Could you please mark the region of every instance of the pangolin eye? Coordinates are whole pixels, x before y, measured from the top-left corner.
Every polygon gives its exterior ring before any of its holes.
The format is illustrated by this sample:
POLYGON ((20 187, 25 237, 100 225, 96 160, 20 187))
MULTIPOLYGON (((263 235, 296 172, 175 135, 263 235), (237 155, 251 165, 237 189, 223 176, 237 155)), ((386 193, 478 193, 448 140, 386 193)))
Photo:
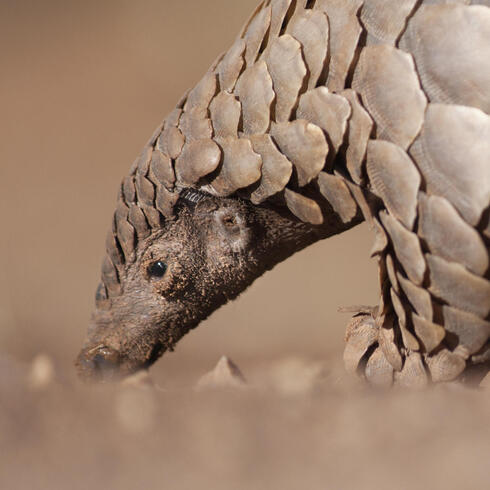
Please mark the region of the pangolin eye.
POLYGON ((156 261, 149 265, 148 270, 148 274, 152 277, 158 278, 162 278, 165 274, 167 270, 167 266, 164 262, 160 261, 156 261))

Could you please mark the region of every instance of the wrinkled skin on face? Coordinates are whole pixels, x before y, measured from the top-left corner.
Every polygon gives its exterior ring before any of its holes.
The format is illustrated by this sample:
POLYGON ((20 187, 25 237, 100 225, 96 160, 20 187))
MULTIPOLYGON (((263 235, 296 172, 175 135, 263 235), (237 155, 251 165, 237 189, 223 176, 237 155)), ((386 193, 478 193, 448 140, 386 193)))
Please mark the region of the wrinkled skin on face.
POLYGON ((128 375, 138 370, 147 368, 166 351, 172 349, 181 337, 226 302, 235 298, 257 278, 290 255, 316 241, 341 231, 346 228, 334 215, 331 222, 319 227, 292 220, 290 215, 284 216, 280 208, 254 206, 248 201, 237 199, 220 199, 209 196, 197 204, 183 203, 179 206, 174 220, 166 222, 163 228, 139 244, 134 262, 126 265, 121 278, 121 294, 104 302, 99 302, 91 322, 86 343, 76 362, 79 373, 85 379, 108 380, 128 375))

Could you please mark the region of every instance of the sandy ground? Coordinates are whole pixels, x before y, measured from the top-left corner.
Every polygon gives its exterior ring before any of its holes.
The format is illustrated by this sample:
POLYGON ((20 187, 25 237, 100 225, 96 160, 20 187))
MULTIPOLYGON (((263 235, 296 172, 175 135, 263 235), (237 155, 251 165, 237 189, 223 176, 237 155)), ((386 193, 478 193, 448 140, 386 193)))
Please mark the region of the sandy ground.
POLYGON ((351 384, 332 369, 333 361, 321 364, 295 359, 257 364, 247 372, 248 386, 232 389, 196 391, 184 383, 171 390, 102 386, 89 389, 60 382, 44 388, 22 387, 28 373, 17 365, 17 380, 12 368, 9 373, 10 387, 3 378, 0 411, 1 451, 0 482, 5 489, 135 489, 307 489, 354 488, 377 489, 488 489, 488 465, 490 450, 490 393, 447 387, 440 387, 418 393, 403 391, 379 393, 351 384))
POLYGON ((490 399, 488 393, 443 387, 419 393, 374 393, 346 378, 341 365, 345 316, 335 312, 340 305, 377 303, 376 266, 368 257, 372 236, 366 225, 302 251, 256 282, 238 301, 224 307, 188 336, 151 370, 157 389, 80 386, 71 364, 83 340, 118 183, 145 141, 186 88, 195 83, 219 53, 229 45, 256 1, 228 2, 221 0, 175 2, 160 0, 0 1, 0 44, 2 48, 2 74, 0 78, 0 208, 3 212, 0 245, 0 488, 4 489, 254 489, 407 488, 488 489, 490 452, 490 399), (195 382, 226 353, 238 364, 247 379, 247 388, 194 391, 195 382), (49 357, 47 366, 37 357, 40 353, 49 357), (31 377, 34 359, 37 376, 31 377))

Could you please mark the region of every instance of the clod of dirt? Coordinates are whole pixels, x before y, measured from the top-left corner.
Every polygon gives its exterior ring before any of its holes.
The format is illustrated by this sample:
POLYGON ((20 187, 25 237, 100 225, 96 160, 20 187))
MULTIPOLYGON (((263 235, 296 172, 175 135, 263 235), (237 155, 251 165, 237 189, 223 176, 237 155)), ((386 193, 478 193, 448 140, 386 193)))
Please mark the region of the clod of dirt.
POLYGON ((196 389, 198 390, 226 388, 242 388, 246 386, 246 380, 242 373, 236 364, 226 356, 223 355, 213 370, 204 375, 196 384, 196 389))
POLYGON ((55 369, 54 364, 51 358, 44 354, 38 354, 32 361, 27 380, 28 386, 32 389, 38 391, 48 388, 55 380, 55 369))

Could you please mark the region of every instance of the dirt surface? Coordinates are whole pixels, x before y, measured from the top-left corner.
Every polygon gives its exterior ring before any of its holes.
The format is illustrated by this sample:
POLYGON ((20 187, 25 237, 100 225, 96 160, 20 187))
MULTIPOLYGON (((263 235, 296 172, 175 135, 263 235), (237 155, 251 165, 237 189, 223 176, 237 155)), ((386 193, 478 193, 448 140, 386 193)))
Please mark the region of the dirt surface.
POLYGON ((488 392, 441 387, 418 393, 402 392, 376 393, 354 384, 342 371, 343 333, 348 317, 335 312, 340 305, 377 303, 376 264, 368 258, 373 235, 365 225, 304 250, 255 283, 239 300, 223 308, 187 337, 151 370, 157 389, 102 386, 89 388, 77 383, 72 363, 85 334, 118 183, 149 136, 185 90, 196 82, 215 58, 230 43, 255 4, 255 0, 232 3, 223 0, 174 2, 160 0, 46 1, 0 1, 0 42, 3 47, 0 83, 0 208, 3 212, 0 253, 0 489, 189 489, 464 488, 487 489, 490 446, 490 400, 488 392), (222 354, 229 355, 243 372, 248 385, 232 389, 194 391, 196 381, 217 363, 222 354))
POLYGON ((3 379, 0 418, 2 462, 0 466, 0 484, 7 489, 135 489, 280 489, 284 490, 341 488, 390 489, 488 489, 489 423, 490 397, 488 392, 469 391, 445 386, 418 393, 403 391, 380 393, 354 386, 333 371, 331 361, 322 372, 319 364, 295 359, 282 359, 245 370, 249 387, 196 391, 183 382, 179 388, 167 390, 102 386, 91 388, 56 383, 44 388, 22 388, 22 376, 8 387, 3 379))

